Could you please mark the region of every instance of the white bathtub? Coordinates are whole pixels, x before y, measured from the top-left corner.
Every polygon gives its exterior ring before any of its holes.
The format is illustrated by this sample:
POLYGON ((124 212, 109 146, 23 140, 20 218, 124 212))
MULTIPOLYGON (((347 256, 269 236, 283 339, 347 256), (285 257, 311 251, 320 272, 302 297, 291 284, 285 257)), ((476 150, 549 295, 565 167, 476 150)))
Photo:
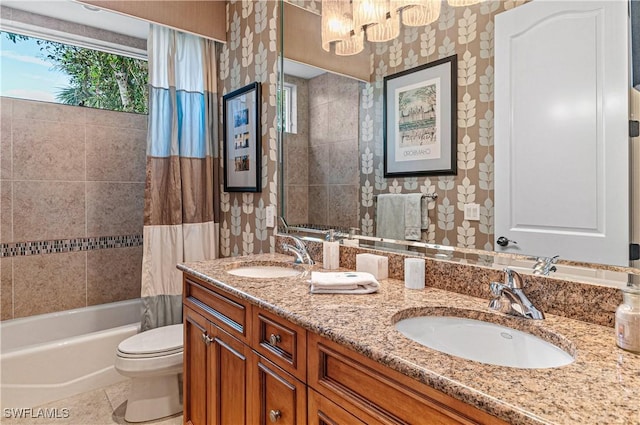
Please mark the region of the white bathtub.
POLYGON ((141 309, 140 299, 131 300, 0 322, 0 406, 4 408, 19 407, 28 408, 68 397, 125 380, 114 368, 115 351, 122 340, 139 332, 141 309))

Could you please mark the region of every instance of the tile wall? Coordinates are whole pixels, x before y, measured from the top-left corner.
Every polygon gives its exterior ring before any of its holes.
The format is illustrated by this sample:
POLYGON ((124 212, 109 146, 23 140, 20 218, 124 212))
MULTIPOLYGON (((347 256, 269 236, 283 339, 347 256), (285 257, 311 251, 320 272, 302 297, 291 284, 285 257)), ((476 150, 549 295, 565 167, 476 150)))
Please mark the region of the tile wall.
POLYGON ((289 224, 313 227, 338 226, 346 229, 358 226, 358 195, 359 185, 358 142, 358 124, 359 84, 356 80, 326 72, 309 80, 285 75, 285 81, 297 86, 297 133, 285 133, 284 140, 285 160, 285 198, 286 218, 289 224))
POLYGON ((142 238, 147 122, 147 116, 1 97, 0 102, 0 166, 0 245, 2 256, 0 265, 1 291, 0 319, 4 320, 139 297, 140 291, 140 272, 142 257, 142 238))
POLYGON ((309 112, 309 80, 297 77, 286 75, 284 77, 285 82, 296 86, 296 120, 297 128, 295 133, 286 132, 283 139, 284 159, 284 166, 285 216, 289 224, 296 225, 309 223, 309 112))
POLYGON ((339 225, 344 228, 359 227, 358 208, 359 191, 358 130, 359 82, 353 79, 329 73, 325 73, 309 81, 309 114, 315 118, 310 120, 309 157, 309 223, 320 225, 339 225))

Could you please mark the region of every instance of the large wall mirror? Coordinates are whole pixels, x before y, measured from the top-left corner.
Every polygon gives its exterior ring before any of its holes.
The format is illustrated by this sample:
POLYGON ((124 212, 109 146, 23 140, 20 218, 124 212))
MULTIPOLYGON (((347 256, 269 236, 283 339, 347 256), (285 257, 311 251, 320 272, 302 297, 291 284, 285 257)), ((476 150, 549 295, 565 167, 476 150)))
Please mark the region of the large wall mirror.
MULTIPOLYGON (((517 251, 507 254, 497 245, 494 227, 495 201, 495 148, 494 143, 495 115, 495 16, 521 5, 521 1, 487 1, 473 6, 454 8, 443 0, 439 20, 424 27, 401 26, 399 37, 384 43, 367 43, 367 59, 359 70, 336 69, 341 57, 331 58, 324 63, 317 56, 305 64, 294 51, 300 39, 306 38, 287 30, 290 18, 300 22, 299 13, 316 15, 319 29, 321 1, 285 2, 283 8, 282 67, 281 80, 283 105, 280 162, 280 212, 290 227, 309 230, 310 235, 322 236, 318 231, 331 228, 347 233, 353 228, 359 228, 360 244, 383 249, 402 249, 487 265, 523 264, 527 267, 539 256, 551 257, 557 254, 554 244, 535 252, 517 251), (457 54, 457 174, 385 178, 383 168, 384 100, 383 85, 384 77, 421 66, 457 54), (425 198, 422 206, 429 220, 423 220, 420 241, 399 240, 396 246, 377 242, 377 196, 391 193, 408 193, 437 194, 436 200, 425 198), (477 220, 465 218, 465 204, 477 204, 477 220)), ((607 264, 570 256, 560 258, 557 276, 591 276, 598 282, 622 285, 628 280, 627 273, 640 275, 637 262, 607 264)), ((640 243, 640 215, 638 173, 640 169, 640 150, 635 146, 630 151, 629 179, 631 190, 629 196, 631 241, 640 243)), ((640 111, 640 91, 631 97, 640 111)), ((552 190, 563 190, 561 181, 552 190)))

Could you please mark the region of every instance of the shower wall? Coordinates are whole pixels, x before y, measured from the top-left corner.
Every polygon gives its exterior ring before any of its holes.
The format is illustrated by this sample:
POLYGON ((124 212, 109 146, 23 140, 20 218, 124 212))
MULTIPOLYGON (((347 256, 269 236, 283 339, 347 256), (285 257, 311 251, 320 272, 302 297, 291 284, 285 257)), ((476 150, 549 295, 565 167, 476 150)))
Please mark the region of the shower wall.
POLYGON ((0 278, 0 319, 4 320, 139 297, 141 268, 147 121, 146 115, 141 115, 1 97, 0 102, 0 166, 0 278))

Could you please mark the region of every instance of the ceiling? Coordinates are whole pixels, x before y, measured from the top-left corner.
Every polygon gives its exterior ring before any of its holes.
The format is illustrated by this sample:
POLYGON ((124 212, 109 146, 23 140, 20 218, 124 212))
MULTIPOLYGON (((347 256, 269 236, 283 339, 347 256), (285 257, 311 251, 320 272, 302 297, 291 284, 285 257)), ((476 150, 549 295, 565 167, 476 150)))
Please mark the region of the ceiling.
POLYGON ((148 23, 142 20, 116 13, 84 5, 71 0, 48 0, 44 1, 38 0, 2 0, 2 5, 8 7, 54 18, 61 20, 68 21, 142 39, 147 39, 148 31, 148 23))

